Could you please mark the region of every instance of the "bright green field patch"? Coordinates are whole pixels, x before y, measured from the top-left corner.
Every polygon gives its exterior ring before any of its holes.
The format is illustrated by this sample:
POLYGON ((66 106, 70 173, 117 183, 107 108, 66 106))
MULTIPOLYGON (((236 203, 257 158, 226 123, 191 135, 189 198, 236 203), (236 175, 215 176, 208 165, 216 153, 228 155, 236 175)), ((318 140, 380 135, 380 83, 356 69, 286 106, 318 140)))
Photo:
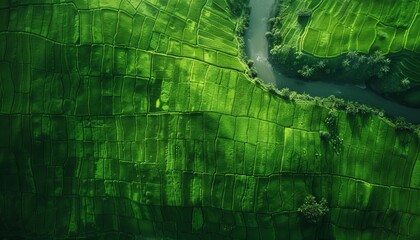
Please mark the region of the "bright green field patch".
MULTIPOLYGON (((385 0, 373 0, 375 1, 370 1, 370 5, 368 9, 367 7, 368 13, 367 11, 368 15, 374 18, 379 19, 381 16, 384 9, 385 8, 393 4, 391 3, 387 3, 387 1, 385 0)), ((366 4, 365 5, 366 7, 366 4)))
POLYGON ((344 27, 343 31, 341 48, 341 52, 344 53, 349 51, 349 46, 351 35, 348 33, 351 31, 350 28, 346 27, 344 27))
POLYGON ((418 44, 419 38, 420 38, 419 34, 420 30, 420 14, 416 14, 415 20, 414 20, 412 25, 410 27, 410 31, 408 32, 405 44, 405 47, 410 50, 420 53, 420 44, 418 44))
POLYGON ((399 13, 395 13, 395 11, 401 12, 400 11, 402 10, 403 12, 407 12, 407 9, 403 8, 401 8, 397 5, 401 5, 408 1, 393 1, 391 2, 390 2, 384 6, 383 7, 380 18, 379 17, 380 21, 386 23, 386 25, 395 25, 396 21, 399 16, 395 16, 399 13))
POLYGON ((346 14, 344 22, 344 25, 350 28, 351 27, 353 26, 358 16, 357 13, 352 12, 348 12, 350 13, 346 14))
MULTIPOLYGON (((397 4, 400 3, 400 4, 397 9, 397 13, 398 13, 395 24, 397 27, 401 27, 406 29, 410 27, 410 24, 415 16, 415 15, 419 13, 418 5, 419 5, 418 1, 406 0, 401 2, 396 2, 397 4)), ((395 14, 395 9, 393 13, 395 14)))
POLYGON ((148 17, 154 18, 158 15, 159 11, 158 7, 146 1, 142 1, 139 7, 142 9, 141 13, 148 17))
POLYGON ((311 28, 309 28, 308 31, 305 36, 303 43, 304 44, 303 49, 305 49, 309 52, 311 53, 315 51, 315 48, 317 45, 318 40, 319 36, 319 31, 311 28))
POLYGON ((315 12, 314 10, 313 16, 314 16, 312 21, 311 22, 310 27, 311 27, 320 31, 326 31, 330 26, 331 20, 331 15, 328 13, 324 11, 320 10, 316 10, 315 12))
POLYGON ((204 53, 203 60, 212 64, 217 64, 217 52, 213 50, 209 49, 204 49, 204 53))
POLYGON ((186 24, 184 19, 178 17, 172 16, 169 21, 166 30, 166 34, 171 36, 171 38, 173 38, 182 39, 183 35, 184 28, 186 24))
POLYGON ((396 32, 392 43, 390 47, 390 52, 393 53, 403 50, 404 44, 405 30, 400 28, 398 28, 396 32))
MULTIPOLYGON (((402 1, 400 4, 393 1, 356 1, 338 2, 331 0, 323 0, 319 6, 314 10, 307 26, 307 34, 312 35, 312 29, 319 30, 319 39, 315 46, 312 37, 305 36, 303 42, 300 46, 302 50, 315 56, 334 57, 338 55, 342 52, 351 51, 356 51, 366 53, 370 52, 373 48, 384 53, 393 52, 403 48, 415 51, 420 51, 420 46, 417 46, 418 38, 417 33, 420 32, 420 20, 414 13, 417 3, 414 1, 402 1), (413 23, 408 29, 400 27, 404 25, 401 19, 405 19, 404 23, 413 23), (406 34, 406 42, 401 43, 401 34, 406 34), (343 27, 345 30, 340 29, 339 25, 343 27), (394 42, 394 35, 396 39, 394 42)), ((299 35, 303 33, 293 30, 295 23, 293 17, 297 15, 289 14, 283 22, 285 25, 282 29, 285 42, 291 42, 298 38, 293 35, 299 35)), ((293 9, 300 6, 304 3, 294 3, 288 8, 293 9)), ((306 2, 311 4, 315 1, 307 0, 306 2)))
POLYGON ((154 31, 159 32, 165 33, 168 23, 172 17, 168 14, 162 11, 161 10, 157 16, 154 27, 154 31))
POLYGON ((196 22, 199 22, 200 20, 202 10, 206 2, 206 0, 194 0, 190 2, 190 4, 188 14, 188 19, 190 19, 196 22))
POLYGON ((154 22, 154 20, 150 18, 146 18, 144 22, 142 30, 142 34, 140 38, 139 44, 139 48, 146 50, 150 47, 149 46, 152 36, 153 33, 152 30, 154 22))
MULTIPOLYGON (((2 1, 0 9, 14 12, 7 19, 0 15, 0 124, 2 131, 0 138, 0 232, 1 238, 80 239, 133 239, 137 238, 202 239, 396 239, 400 238, 419 239, 419 158, 419 139, 414 134, 398 131, 387 121, 370 114, 353 116, 337 110, 337 134, 343 141, 340 154, 333 150, 331 142, 321 139, 319 130, 327 130, 325 119, 330 109, 307 101, 281 98, 258 85, 245 73, 246 65, 241 58, 231 23, 235 22, 225 0, 124 0, 64 1, 38 0, 34 1, 2 1), (317 199, 326 198, 330 212, 316 225, 308 225, 297 211, 307 194, 313 194, 317 199), (68 10, 58 10, 66 4, 83 8, 70 11, 84 24, 55 18, 68 10), (223 36, 211 35, 201 29, 200 22, 222 28, 223 36), (33 25, 26 25, 22 11, 33 4, 40 11, 32 11, 33 25), (65 40, 63 28, 82 36, 65 40), (214 41, 203 47, 200 37, 214 41), (213 15, 203 16, 202 8, 208 8, 213 15)), ((298 39, 296 33, 306 32, 313 43, 330 50, 349 28, 344 24, 330 24, 311 33, 298 24, 295 14, 289 39, 298 39)), ((329 1, 326 7, 341 11, 348 2, 329 1)), ((321 0, 296 2, 295 12, 321 0)), ((412 58, 403 67, 420 66, 419 60, 412 58)), ((336 18, 332 12, 330 22, 336 18)))
POLYGON ((186 18, 186 16, 188 16, 189 7, 191 2, 192 2, 191 0, 179 1, 170 1, 174 3, 171 3, 170 6, 177 6, 173 9, 169 9, 173 14, 181 18, 186 18))
POLYGON ((225 52, 229 54, 236 54, 237 48, 235 47, 235 43, 234 41, 230 41, 220 38, 216 37, 212 34, 207 32, 201 31, 199 33, 198 41, 200 45, 217 50, 225 52))
POLYGON ((121 11, 118 17, 118 22, 117 33, 115 37, 115 43, 118 45, 128 46, 129 45, 132 34, 132 29, 128 29, 124 26, 129 26, 133 24, 133 18, 129 15, 121 11))
POLYGON ((392 42, 393 43, 396 33, 396 29, 393 27, 387 26, 379 23, 376 27, 376 37, 375 41, 372 46, 372 48, 382 49, 389 53, 391 46, 392 42))
POLYGON ((201 60, 203 59, 203 49, 199 47, 193 45, 187 44, 189 43, 186 43, 182 44, 182 55, 185 56, 192 57, 201 60))
POLYGON ((194 62, 190 77, 191 80, 189 81, 200 83, 203 76, 206 76, 206 74, 209 68, 208 64, 198 61, 194 61, 194 62))
POLYGON ((205 18, 202 18, 211 22, 215 25, 219 25, 221 27, 226 30, 227 29, 233 30, 237 24, 229 18, 217 11, 209 7, 204 7, 202 13, 205 18))
POLYGON ((168 52, 167 53, 171 55, 181 55, 181 43, 179 41, 172 39, 169 42, 168 52))
POLYGON ((193 44, 196 44, 197 38, 197 23, 189 19, 186 22, 186 24, 183 33, 183 40, 186 41, 187 41, 193 44))
POLYGON ((204 21, 200 22, 200 30, 207 31, 205 32, 210 32, 217 37, 220 38, 228 40, 233 40, 232 33, 233 33, 233 29, 220 26, 219 24, 215 24, 214 22, 203 20, 204 21))
POLYGON ((331 37, 332 34, 328 32, 321 32, 320 35, 318 43, 319 43, 316 49, 316 54, 314 54, 315 56, 326 57, 328 56, 328 49, 330 45, 331 37))
MULTIPOLYGON (((141 31, 133 31, 130 40, 129 46, 132 47, 138 47, 138 45, 141 35, 141 31)), ((137 14, 133 16, 133 26, 135 26, 141 29, 143 26, 145 18, 143 15, 137 14)), ((94 35, 95 37, 95 34, 94 35)))
POLYGON ((213 0, 213 4, 219 5, 217 6, 222 9, 227 9, 228 7, 228 5, 226 1, 222 0, 213 0))
POLYGON ((328 56, 337 56, 341 54, 342 46, 343 45, 337 43, 341 42, 339 43, 343 42, 343 37, 345 29, 344 28, 342 25, 337 25, 332 35, 331 42, 329 46, 328 52, 328 56))
POLYGON ((359 52, 368 53, 375 39, 375 26, 377 22, 376 20, 370 17, 367 17, 359 34, 358 39, 358 50, 359 52))

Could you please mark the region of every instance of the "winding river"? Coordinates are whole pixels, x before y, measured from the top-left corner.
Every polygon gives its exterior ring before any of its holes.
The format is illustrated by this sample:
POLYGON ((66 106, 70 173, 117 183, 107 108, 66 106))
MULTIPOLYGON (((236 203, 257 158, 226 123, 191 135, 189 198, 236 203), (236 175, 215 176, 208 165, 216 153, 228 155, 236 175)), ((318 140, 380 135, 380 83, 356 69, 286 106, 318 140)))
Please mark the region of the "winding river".
POLYGON ((268 30, 267 20, 274 14, 273 10, 275 6, 275 0, 250 0, 251 11, 249 28, 245 34, 246 51, 249 58, 254 61, 254 65, 257 70, 259 77, 268 83, 272 83, 279 88, 287 87, 291 90, 301 93, 305 92, 313 96, 327 97, 333 95, 341 98, 359 102, 368 105, 382 109, 389 115, 394 116, 401 116, 414 123, 420 123, 420 109, 412 108, 404 106, 386 99, 365 88, 349 84, 341 85, 325 82, 309 82, 293 78, 286 77, 273 67, 268 60, 268 43, 265 34, 268 30))

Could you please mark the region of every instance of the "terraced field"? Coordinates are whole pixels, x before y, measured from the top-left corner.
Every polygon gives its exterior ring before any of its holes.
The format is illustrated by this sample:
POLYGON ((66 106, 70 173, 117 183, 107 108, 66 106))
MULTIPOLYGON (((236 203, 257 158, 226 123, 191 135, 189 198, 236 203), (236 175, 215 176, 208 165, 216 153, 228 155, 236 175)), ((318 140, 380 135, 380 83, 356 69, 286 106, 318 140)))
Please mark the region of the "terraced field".
POLYGON ((373 115, 350 115, 316 105, 313 101, 286 100, 271 93, 246 76, 246 66, 239 57, 238 42, 234 36, 236 21, 225 0, 176 0, 66 1, 46 1, 4 1, 0 3, 0 156, 0 237, 10 239, 138 239, 149 237, 188 239, 420 239, 420 209, 420 143, 417 135, 395 129, 388 121, 373 115), (297 211, 308 194, 327 199, 329 211, 319 224, 308 224, 297 211), (320 139, 323 132, 330 132, 343 141, 339 145, 320 139))
MULTIPOLYGON (((415 92, 415 95, 419 95, 420 86, 419 81, 420 64, 408 64, 413 58, 420 59, 420 1, 415 0, 393 1, 384 1, 380 0, 370 1, 363 1, 307 0, 301 1, 282 1, 278 18, 281 23, 277 30, 281 36, 282 40, 278 45, 287 45, 293 47, 298 52, 306 53, 319 59, 339 61, 343 61, 346 54, 354 52, 364 55, 370 55, 376 51, 386 55, 391 61, 390 67, 392 71, 385 69, 379 76, 380 80, 375 82, 375 89, 384 94, 394 94, 396 98, 409 105, 420 107, 419 97, 404 98, 405 92, 415 92), (409 80, 409 84, 401 84, 404 79, 409 80)), ((336 63, 334 68, 348 79, 353 75, 362 75, 365 82, 371 81, 372 76, 365 74, 368 70, 359 68, 359 65, 367 65, 363 58, 359 63, 347 62, 342 64, 356 70, 347 75, 345 68, 338 68, 336 63)), ((319 78, 326 78, 325 75, 319 78)))

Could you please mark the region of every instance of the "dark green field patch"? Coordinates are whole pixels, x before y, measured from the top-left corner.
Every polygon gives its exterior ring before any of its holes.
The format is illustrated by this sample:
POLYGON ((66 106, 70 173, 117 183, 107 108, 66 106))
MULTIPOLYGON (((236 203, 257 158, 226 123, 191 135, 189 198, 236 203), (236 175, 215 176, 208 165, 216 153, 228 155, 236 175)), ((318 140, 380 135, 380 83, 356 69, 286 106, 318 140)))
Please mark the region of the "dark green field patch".
POLYGON ((365 53, 368 53, 375 39, 375 25, 377 24, 377 20, 373 18, 369 17, 366 17, 361 31, 358 37, 358 51, 365 53))
POLYGON ((393 27, 386 26, 380 23, 379 22, 376 26, 376 37, 375 41, 372 46, 373 49, 381 49, 387 52, 389 52, 395 36, 396 34, 396 29, 393 27))
POLYGON ((303 47, 305 50, 306 48, 308 52, 314 52, 317 45, 318 45, 319 31, 311 28, 309 28, 307 32, 303 41, 303 47))
POLYGON ((328 56, 337 56, 341 54, 342 53, 341 51, 344 44, 342 45, 337 43, 339 42, 343 42, 343 38, 344 32, 345 31, 343 26, 339 25, 337 25, 332 35, 331 42, 331 43, 328 50, 328 56))

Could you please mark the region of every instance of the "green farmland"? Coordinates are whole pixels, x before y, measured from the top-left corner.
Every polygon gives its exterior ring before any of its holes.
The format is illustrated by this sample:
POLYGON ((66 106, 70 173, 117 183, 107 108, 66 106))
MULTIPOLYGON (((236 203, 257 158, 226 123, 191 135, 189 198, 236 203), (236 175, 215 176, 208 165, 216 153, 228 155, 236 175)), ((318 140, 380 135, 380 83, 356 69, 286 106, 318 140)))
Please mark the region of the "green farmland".
MULTIPOLYGON (((414 0, 388 1, 380 0, 364 1, 306 0, 300 1, 280 1, 278 16, 275 21, 272 33, 275 37, 273 48, 292 47, 295 53, 303 53, 308 56, 310 60, 300 60, 296 63, 301 69, 305 64, 314 70, 306 73, 303 68, 299 73, 304 77, 319 79, 328 79, 332 81, 365 82, 378 92, 396 99, 408 105, 420 107, 420 49, 420 1, 414 0), (385 56, 390 62, 377 62, 371 56, 376 52, 385 56), (355 59, 347 57, 349 53, 356 53, 364 57, 355 59), (316 61, 323 61, 327 64, 325 68, 319 68, 316 61)), ((273 51, 274 58, 284 58, 284 51, 273 51)))
POLYGON ((63 0, 14 1, 0 1, 0 164, 0 239, 295 239, 420 239, 420 140, 418 132, 409 131, 383 117, 372 113, 349 114, 333 108, 338 104, 322 104, 291 94, 285 97, 265 87, 247 75, 247 66, 240 56, 240 40, 236 35, 239 16, 232 11, 238 1, 212 0, 63 0), (304 204, 308 195, 313 195, 319 203, 326 202, 325 215, 308 221, 304 204))

